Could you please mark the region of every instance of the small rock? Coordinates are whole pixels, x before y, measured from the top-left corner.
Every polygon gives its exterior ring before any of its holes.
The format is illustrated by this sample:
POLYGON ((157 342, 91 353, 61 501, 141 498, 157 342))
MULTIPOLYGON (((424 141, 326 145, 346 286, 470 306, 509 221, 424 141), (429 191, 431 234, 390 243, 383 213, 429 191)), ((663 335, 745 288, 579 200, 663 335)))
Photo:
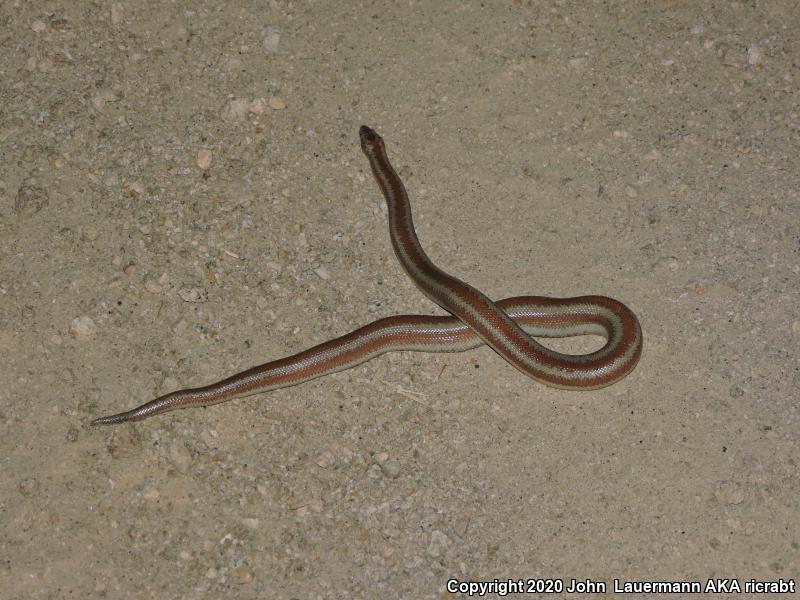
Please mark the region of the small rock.
POLYGON ((231 573, 233 580, 238 583, 243 584, 250 583, 253 579, 253 575, 250 569, 246 565, 242 565, 235 568, 231 573))
POLYGON ((763 56, 763 52, 759 46, 755 45, 751 45, 747 51, 747 60, 749 64, 755 66, 762 62, 763 56))
POLYGON ((265 109, 265 103, 263 98, 257 98, 250 103, 248 107, 249 112, 256 115, 260 115, 264 113, 265 109))
POLYGON ((158 489, 154 488, 147 488, 142 494, 142 496, 145 500, 152 501, 156 500, 160 498, 160 493, 158 489))
POLYGON ((140 196, 144 194, 145 190, 143 184, 139 181, 128 182, 125 186, 126 190, 132 193, 140 196))
POLYGON ((21 494, 25 496, 31 496, 37 493, 39 488, 39 484, 37 480, 32 478, 28 478, 21 481, 18 485, 18 489, 21 494))
POLYGON ((333 454, 329 450, 325 450, 316 457, 315 462, 319 467, 327 469, 335 463, 335 458, 333 454))
POLYGON ((97 326, 91 318, 86 316, 75 317, 71 323, 69 329, 70 334, 77 339, 86 339, 94 336, 97 330, 97 326))
POLYGON ((330 275, 328 271, 324 266, 321 266, 315 269, 314 268, 314 273, 322 279, 327 281, 330 277, 330 275))
POLYGON ((270 107, 274 110, 283 110, 286 106, 285 102, 281 98, 277 97, 271 97, 269 100, 270 107))
POLYGON ((82 239, 89 241, 95 241, 98 236, 98 230, 93 225, 89 225, 82 228, 81 235, 82 239))
POLYGON ((255 530, 260 527, 260 518, 242 518, 242 522, 247 529, 255 530))
POLYGON ((46 188, 38 186, 34 180, 30 179, 26 179, 19 188, 16 195, 14 206, 15 213, 22 218, 28 218, 39 212, 43 208, 49 204, 49 194, 46 188))
POLYGON ((247 113, 249 105, 248 101, 244 99, 232 99, 225 105, 221 111, 221 118, 226 121, 236 121, 244 119, 247 113))
POLYGON ((35 33, 39 33, 43 32, 47 29, 47 25, 41 20, 37 19, 32 22, 31 28, 35 33))
POLYGON ((179 297, 186 302, 198 303, 207 302, 207 291, 203 288, 199 286, 182 286, 178 292, 179 297))
POLYGON ((154 294, 158 294, 162 292, 162 288, 160 284, 154 279, 151 278, 146 280, 145 285, 145 289, 149 292, 154 294))
POLYGON ((279 44, 280 44, 281 30, 279 26, 272 25, 265 28, 262 32, 262 46, 267 54, 274 54, 278 52, 279 44))
POLYGON ((111 89, 106 89, 101 91, 92 98, 92 104, 95 109, 99 111, 103 110, 106 104, 111 102, 115 102, 119 100, 119 96, 111 89))
POLYGON ((388 478, 392 479, 396 479, 399 475, 401 471, 400 463, 396 460, 389 460, 381 464, 381 468, 383 472, 388 478))
POLYGON ((202 149, 197 153, 196 162, 198 167, 204 170, 208 169, 212 162, 212 152, 206 149, 202 149))

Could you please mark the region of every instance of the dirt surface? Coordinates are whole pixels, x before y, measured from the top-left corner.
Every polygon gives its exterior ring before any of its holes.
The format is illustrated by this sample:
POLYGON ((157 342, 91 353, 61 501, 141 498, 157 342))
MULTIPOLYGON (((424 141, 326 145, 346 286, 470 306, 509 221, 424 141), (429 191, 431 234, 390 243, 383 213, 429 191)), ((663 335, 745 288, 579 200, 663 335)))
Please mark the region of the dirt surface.
MULTIPOLYGON (((8 2, 0 3, 0 350, 4 358, 0 378, 0 586, 2 598, 448 598, 447 582, 545 578, 613 583, 731 578, 792 583, 800 568, 798 372, 800 248, 798 12, 794 0, 767 2, 142 2, 8 2), (641 319, 646 349, 633 375, 609 388, 582 394, 551 389, 526 379, 487 348, 457 355, 395 354, 314 382, 204 409, 178 411, 132 425, 93 429, 88 422, 178 388, 206 383, 345 333, 376 318, 401 313, 439 313, 406 278, 391 252, 382 198, 359 148, 357 131, 362 122, 380 131, 412 197, 420 238, 434 262, 492 296, 606 294, 627 303, 641 319)), ((593 339, 552 344, 572 352, 598 347, 593 339)))

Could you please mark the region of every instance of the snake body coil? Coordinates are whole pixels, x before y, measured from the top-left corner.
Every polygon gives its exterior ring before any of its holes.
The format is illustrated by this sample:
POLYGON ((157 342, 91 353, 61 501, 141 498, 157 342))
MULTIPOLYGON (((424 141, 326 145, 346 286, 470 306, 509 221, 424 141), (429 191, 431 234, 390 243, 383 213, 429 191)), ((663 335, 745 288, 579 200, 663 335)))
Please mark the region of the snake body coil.
POLYGON ((552 387, 576 390, 596 389, 616 383, 634 369, 642 351, 642 333, 635 315, 623 304, 611 298, 596 296, 561 298, 530 296, 510 298, 495 302, 473 287, 441 270, 427 257, 415 233, 408 196, 402 182, 388 160, 383 139, 369 127, 361 126, 360 132, 361 145, 388 206, 390 237, 396 256, 408 275, 424 294, 454 316, 401 315, 378 320, 352 332, 292 356, 265 363, 207 386, 171 392, 131 410, 93 420, 92 425, 106 425, 138 420, 179 408, 211 405, 253 394, 297 384, 352 367, 389 351, 459 352, 487 344, 508 362, 533 379, 552 387), (561 354, 536 343, 534 337, 569 337, 587 334, 601 335, 607 339, 605 345, 597 351, 583 355, 561 354))

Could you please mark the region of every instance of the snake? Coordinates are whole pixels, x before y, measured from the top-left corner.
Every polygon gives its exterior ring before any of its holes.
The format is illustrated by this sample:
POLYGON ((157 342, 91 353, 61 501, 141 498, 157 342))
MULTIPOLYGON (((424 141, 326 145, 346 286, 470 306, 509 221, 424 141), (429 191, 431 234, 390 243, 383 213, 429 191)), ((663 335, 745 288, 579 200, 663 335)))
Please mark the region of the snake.
POLYGON ((107 425, 136 421, 180 408, 208 406, 246 396, 295 385, 358 365, 388 352, 405 351, 437 353, 460 352, 487 345, 510 364, 533 380, 551 387, 567 390, 594 390, 617 383, 635 369, 642 352, 643 338, 638 318, 626 305, 609 297, 594 295, 566 298, 522 296, 493 301, 480 291, 436 266, 422 249, 413 224, 410 201, 402 181, 390 163, 383 138, 366 125, 359 129, 361 147, 386 202, 391 243, 400 265, 422 293, 452 315, 397 315, 380 319, 344 335, 290 356, 267 362, 208 385, 170 392, 127 411, 94 419, 91 425, 107 425), (595 334, 606 339, 601 348, 587 354, 564 354, 542 345, 534 338, 562 338, 595 334))

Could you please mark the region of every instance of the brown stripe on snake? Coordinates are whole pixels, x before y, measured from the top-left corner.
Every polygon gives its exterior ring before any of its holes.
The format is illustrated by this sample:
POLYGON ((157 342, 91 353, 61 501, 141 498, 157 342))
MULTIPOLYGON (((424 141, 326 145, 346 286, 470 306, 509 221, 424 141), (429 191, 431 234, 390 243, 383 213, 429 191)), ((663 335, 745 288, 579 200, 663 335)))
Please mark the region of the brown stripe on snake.
POLYGON ((397 258, 408 275, 422 292, 454 316, 401 315, 378 320, 352 332, 294 355, 257 366, 210 385, 168 393, 129 411, 92 420, 92 425, 106 425, 138 420, 179 408, 207 406, 253 394, 290 386, 352 367, 390 351, 459 352, 487 344, 508 362, 533 379, 552 387, 575 390, 597 389, 618 382, 634 369, 642 352, 642 333, 635 315, 621 302, 602 296, 559 298, 524 296, 493 302, 478 290, 436 267, 426 255, 415 233, 408 196, 401 180, 390 164, 382 138, 370 128, 362 126, 360 130, 361 145, 388 206, 390 237, 397 258), (540 344, 532 338, 572 337, 580 335, 600 335, 606 338, 605 346, 596 351, 583 355, 561 354, 540 344))

